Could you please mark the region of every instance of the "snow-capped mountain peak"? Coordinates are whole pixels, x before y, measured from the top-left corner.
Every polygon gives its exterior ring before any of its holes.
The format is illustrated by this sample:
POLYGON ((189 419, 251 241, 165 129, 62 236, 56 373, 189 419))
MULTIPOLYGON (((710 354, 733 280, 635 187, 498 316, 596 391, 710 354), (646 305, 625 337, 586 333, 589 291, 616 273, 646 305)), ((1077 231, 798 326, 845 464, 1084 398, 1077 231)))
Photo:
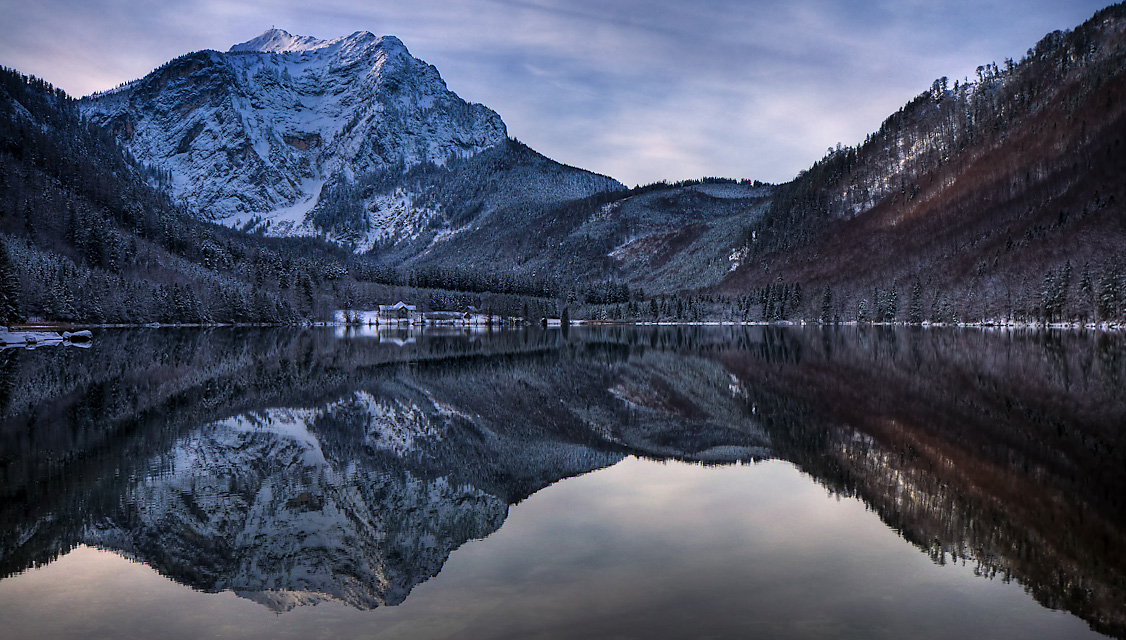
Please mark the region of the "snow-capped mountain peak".
POLYGON ((318 233, 306 220, 326 183, 347 184, 374 172, 405 169, 424 162, 444 163, 449 158, 471 156, 508 140, 506 128, 499 115, 482 105, 467 103, 448 89, 435 67, 413 57, 398 38, 362 31, 330 40, 291 34, 276 27, 223 53, 208 51, 184 55, 119 91, 92 96, 81 103, 88 119, 115 132, 138 160, 169 171, 173 195, 206 218, 241 227, 255 226, 275 234, 318 233))
POLYGON ((310 51, 325 47, 328 42, 309 36, 295 36, 282 29, 271 28, 251 40, 232 46, 228 52, 248 52, 279 53, 297 51, 310 51))
POLYGON ((253 39, 233 46, 229 49, 228 53, 303 53, 314 52, 330 49, 337 53, 355 53, 369 46, 380 46, 389 52, 400 54, 407 54, 406 46, 397 37, 389 35, 378 37, 368 31, 357 31, 349 35, 327 40, 319 39, 311 36, 295 35, 279 28, 271 28, 253 39))

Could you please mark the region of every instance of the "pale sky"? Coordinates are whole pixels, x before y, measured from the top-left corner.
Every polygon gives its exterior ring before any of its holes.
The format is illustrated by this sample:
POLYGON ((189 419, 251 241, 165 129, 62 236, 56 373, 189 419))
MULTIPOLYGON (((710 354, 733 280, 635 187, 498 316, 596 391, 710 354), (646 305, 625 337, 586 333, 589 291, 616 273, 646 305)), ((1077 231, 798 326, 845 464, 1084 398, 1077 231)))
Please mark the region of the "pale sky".
POLYGON ((413 55, 437 67, 451 91, 498 111, 513 136, 558 161, 613 176, 628 185, 711 176, 787 181, 822 156, 828 146, 859 143, 886 118, 942 75, 955 79, 973 76, 978 65, 1019 58, 1047 32, 1075 27, 1108 2, 1089 0, 883 0, 863 2, 820 0, 443 0, 434 1, 258 0, 0 0, 4 24, 0 41, 0 64, 41 77, 77 97, 137 78, 178 55, 201 49, 225 50, 274 26, 296 34, 327 39, 360 31, 399 36, 413 55))

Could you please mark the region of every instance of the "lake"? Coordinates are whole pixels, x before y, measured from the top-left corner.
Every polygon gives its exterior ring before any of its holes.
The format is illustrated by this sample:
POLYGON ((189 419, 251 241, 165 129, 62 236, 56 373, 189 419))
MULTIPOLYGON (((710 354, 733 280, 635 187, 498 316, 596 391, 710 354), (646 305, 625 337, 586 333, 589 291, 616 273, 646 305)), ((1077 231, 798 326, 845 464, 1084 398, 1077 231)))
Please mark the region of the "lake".
POLYGON ((586 327, 567 330, 380 332, 368 328, 101 330, 90 347, 0 350, 0 616, 4 638, 558 638, 562 637, 965 638, 1126 638, 1126 339, 1115 333, 833 327, 586 327))

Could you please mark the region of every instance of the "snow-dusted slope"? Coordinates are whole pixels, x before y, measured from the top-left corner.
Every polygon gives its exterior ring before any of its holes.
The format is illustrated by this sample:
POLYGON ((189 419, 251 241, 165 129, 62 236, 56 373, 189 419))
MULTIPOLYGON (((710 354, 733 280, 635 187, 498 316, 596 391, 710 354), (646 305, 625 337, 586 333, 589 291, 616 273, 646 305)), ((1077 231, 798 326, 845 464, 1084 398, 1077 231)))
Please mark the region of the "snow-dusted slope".
POLYGON ((348 183, 370 172, 473 155, 508 139, 501 116, 481 105, 467 103, 449 90, 435 68, 411 56, 398 38, 361 32, 328 41, 272 29, 226 52, 202 51, 175 59, 142 79, 110 92, 83 99, 82 112, 94 122, 115 132, 137 159, 170 172, 173 195, 206 217, 234 225, 261 224, 274 234, 313 232, 311 228, 300 229, 326 181, 348 183))

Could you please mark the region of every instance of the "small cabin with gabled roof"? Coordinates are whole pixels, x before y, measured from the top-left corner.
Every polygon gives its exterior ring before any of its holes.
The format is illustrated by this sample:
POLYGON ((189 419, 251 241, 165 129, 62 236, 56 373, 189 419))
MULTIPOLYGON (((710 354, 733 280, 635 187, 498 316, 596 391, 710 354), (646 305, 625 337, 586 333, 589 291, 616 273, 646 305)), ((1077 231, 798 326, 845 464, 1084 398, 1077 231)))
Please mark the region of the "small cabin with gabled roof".
POLYGON ((416 312, 416 306, 406 304, 403 300, 391 305, 379 305, 378 310, 379 318, 386 320, 398 320, 409 321, 416 312))

